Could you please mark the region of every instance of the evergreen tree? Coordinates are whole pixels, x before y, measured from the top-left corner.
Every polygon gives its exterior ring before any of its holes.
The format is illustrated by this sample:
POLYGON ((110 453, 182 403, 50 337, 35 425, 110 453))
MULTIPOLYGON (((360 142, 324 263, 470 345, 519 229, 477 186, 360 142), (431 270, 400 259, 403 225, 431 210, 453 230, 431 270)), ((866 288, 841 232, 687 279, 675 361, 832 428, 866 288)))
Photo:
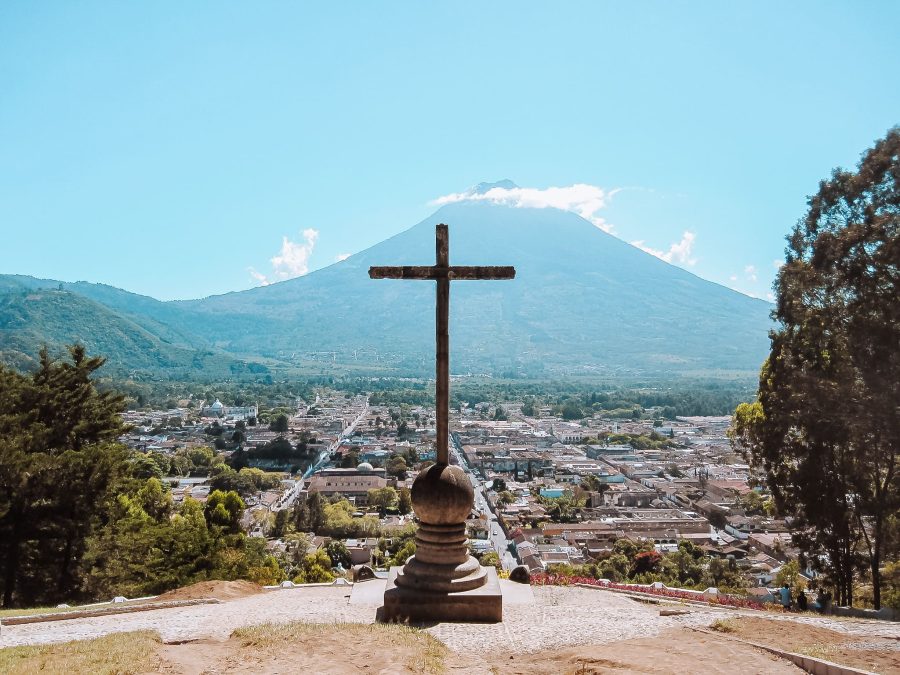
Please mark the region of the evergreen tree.
POLYGON ((128 478, 129 468, 126 450, 112 442, 126 430, 119 413, 125 403, 121 395, 97 391, 91 377, 105 360, 87 356, 81 346, 70 347, 69 360, 55 361, 42 349, 37 370, 28 377, 0 368, 0 572, 3 606, 49 603, 80 596, 79 565, 85 550, 85 543, 96 523, 101 521, 118 483, 128 478))
POLYGON ((894 515, 900 510, 900 468, 897 464, 900 430, 900 269, 900 128, 896 128, 865 153, 856 173, 836 169, 809 201, 809 211, 790 234, 787 258, 776 283, 778 329, 771 334, 771 353, 761 372, 758 402, 737 407, 734 428, 735 442, 747 451, 754 464, 764 469, 779 512, 796 513, 803 530, 797 542, 810 554, 818 565, 826 561, 841 603, 852 603, 853 577, 860 561, 865 559, 873 582, 875 607, 880 607, 881 567, 886 559, 897 556, 894 515))

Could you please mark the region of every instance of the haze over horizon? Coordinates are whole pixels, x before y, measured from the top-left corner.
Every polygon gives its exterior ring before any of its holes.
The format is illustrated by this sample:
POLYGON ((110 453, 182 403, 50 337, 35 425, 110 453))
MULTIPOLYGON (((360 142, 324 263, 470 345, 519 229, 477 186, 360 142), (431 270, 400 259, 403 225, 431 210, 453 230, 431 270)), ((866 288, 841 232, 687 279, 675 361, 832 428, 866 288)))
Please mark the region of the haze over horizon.
POLYGON ((900 48, 893 34, 900 12, 896 3, 723 6, 713 4, 623 6, 573 2, 559 9, 519 3, 314 7, 275 3, 262 7, 197 3, 175 7, 88 2, 75 5, 4 4, 0 9, 0 70, 5 96, 0 111, 0 213, 5 245, 0 253, 0 273, 100 282, 161 299, 198 298, 306 274, 399 233, 482 181, 509 179, 519 187, 496 188, 497 202, 563 207, 703 278, 766 299, 789 229, 805 211, 805 199, 835 166, 852 167, 864 149, 896 122, 900 90, 882 85, 894 79, 900 48))

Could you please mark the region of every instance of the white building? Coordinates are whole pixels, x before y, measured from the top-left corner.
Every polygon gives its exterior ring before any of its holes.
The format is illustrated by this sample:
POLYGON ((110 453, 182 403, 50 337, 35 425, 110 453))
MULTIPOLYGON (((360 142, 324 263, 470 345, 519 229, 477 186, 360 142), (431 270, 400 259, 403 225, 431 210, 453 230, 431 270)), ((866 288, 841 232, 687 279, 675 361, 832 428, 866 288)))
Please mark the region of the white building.
POLYGON ((202 417, 212 417, 225 418, 235 420, 245 420, 252 417, 254 418, 258 416, 258 405, 244 406, 224 406, 218 398, 210 406, 201 406, 200 413, 202 417))

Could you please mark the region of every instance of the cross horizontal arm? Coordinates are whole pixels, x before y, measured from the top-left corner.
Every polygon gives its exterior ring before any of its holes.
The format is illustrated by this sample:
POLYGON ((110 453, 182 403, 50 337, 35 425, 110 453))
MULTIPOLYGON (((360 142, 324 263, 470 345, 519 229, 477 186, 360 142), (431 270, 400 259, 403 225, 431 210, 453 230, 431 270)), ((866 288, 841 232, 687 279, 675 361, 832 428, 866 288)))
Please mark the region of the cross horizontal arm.
POLYGON ((515 268, 512 266, 453 266, 449 268, 448 277, 451 280, 496 280, 513 279, 515 276, 515 268))
POLYGON ((494 280, 513 279, 515 275, 515 268, 511 266, 456 266, 448 267, 426 266, 372 266, 368 272, 371 279, 407 279, 430 280, 442 279, 457 280, 494 280))
POLYGON ((378 267, 374 266, 369 269, 369 278, 376 279, 436 279, 435 270, 434 266, 384 266, 378 267))

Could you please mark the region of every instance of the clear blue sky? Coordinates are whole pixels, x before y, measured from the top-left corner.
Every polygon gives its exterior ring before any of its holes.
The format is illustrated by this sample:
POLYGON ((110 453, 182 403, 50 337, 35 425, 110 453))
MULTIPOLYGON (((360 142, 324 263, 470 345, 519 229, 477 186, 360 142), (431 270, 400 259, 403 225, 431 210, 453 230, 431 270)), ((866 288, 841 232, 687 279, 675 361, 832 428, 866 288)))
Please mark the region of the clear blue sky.
POLYGON ((6 0, 0 11, 0 272, 103 282, 164 299, 197 297, 255 286, 249 267, 270 279, 284 237, 302 245, 304 230, 317 230, 311 251, 294 248, 294 269, 319 269, 413 225, 434 210, 431 200, 479 182, 509 178, 527 189, 586 184, 618 191, 598 213, 619 237, 664 252, 690 232, 689 253, 673 259, 703 277, 765 297, 784 248, 784 236, 804 211, 805 199, 834 166, 854 166, 861 152, 900 120, 900 2, 564 2, 322 2, 41 2, 6 0))

